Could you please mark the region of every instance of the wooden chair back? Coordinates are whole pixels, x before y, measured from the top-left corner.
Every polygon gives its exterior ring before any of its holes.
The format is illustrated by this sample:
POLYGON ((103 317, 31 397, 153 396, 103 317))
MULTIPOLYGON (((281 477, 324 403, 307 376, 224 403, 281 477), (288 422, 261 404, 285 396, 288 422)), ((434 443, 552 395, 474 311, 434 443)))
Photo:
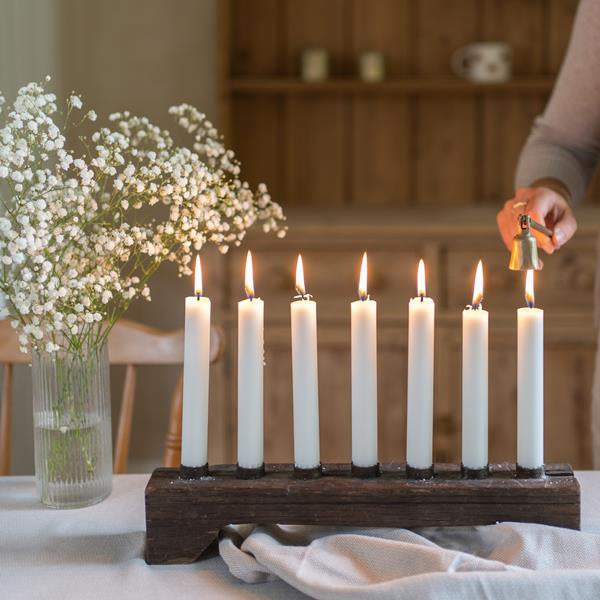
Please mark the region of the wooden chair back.
MULTIPOLYGON (((144 365, 183 365, 184 330, 165 332, 128 320, 120 320, 110 333, 108 343, 109 361, 111 365, 124 365, 126 369, 116 435, 113 469, 115 473, 125 473, 129 451, 135 399, 136 377, 136 367, 144 365)), ((13 401, 12 394, 13 366, 17 364, 31 364, 31 355, 20 352, 16 334, 7 320, 1 320, 0 325, 0 364, 4 364, 4 373, 0 411, 0 475, 10 475, 11 453, 11 426, 13 401)), ((180 373, 171 397, 169 423, 165 438, 163 460, 164 466, 176 466, 180 463, 183 369, 180 373)), ((210 353, 211 363, 216 361, 222 356, 224 339, 222 331, 216 327, 211 328, 210 353)))

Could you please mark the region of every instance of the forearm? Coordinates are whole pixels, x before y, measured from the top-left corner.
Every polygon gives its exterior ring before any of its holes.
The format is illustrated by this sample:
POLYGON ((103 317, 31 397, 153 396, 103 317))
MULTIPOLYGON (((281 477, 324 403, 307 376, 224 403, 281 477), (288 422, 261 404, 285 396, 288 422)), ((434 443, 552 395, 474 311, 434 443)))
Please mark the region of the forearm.
POLYGON ((597 149, 582 143, 569 143, 567 135, 562 135, 552 130, 550 126, 538 121, 520 155, 516 175, 516 187, 530 187, 543 185, 560 193, 568 200, 574 204, 578 204, 583 198, 595 170, 598 158, 597 149))
POLYGON ((568 191, 571 200, 575 205, 582 200, 596 167, 600 150, 600 65, 600 0, 581 0, 578 10, 568 50, 551 97, 542 116, 537 119, 519 159, 516 177, 517 187, 531 187, 533 183, 542 179, 551 179, 560 181, 568 191))

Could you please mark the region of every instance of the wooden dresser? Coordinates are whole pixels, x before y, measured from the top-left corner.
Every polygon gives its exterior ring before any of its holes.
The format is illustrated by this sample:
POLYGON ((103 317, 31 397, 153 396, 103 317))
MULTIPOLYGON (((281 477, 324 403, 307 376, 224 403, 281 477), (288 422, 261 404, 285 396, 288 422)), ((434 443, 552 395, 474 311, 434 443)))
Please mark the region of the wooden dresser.
MULTIPOLYGON (((253 251, 257 294, 265 300, 265 457, 267 461, 290 461, 293 456, 291 379, 290 310, 296 254, 301 251, 304 259, 307 287, 318 303, 321 447, 323 461, 350 461, 350 302, 355 299, 362 250, 369 252, 369 291, 378 304, 379 448, 381 461, 403 460, 405 454, 407 339, 407 300, 415 295, 417 262, 421 256, 426 260, 428 293, 436 301, 435 431, 434 456, 436 461, 460 461, 461 436, 461 311, 471 298, 475 262, 482 257, 485 271, 485 306, 490 312, 490 460, 495 461, 514 460, 516 449, 516 309, 523 305, 523 275, 507 270, 508 255, 499 238, 492 210, 389 212, 376 215, 289 215, 289 234, 283 241, 257 233, 249 238, 246 247, 253 251)), ((580 230, 568 246, 546 260, 545 268, 536 278, 536 303, 545 310, 546 457, 548 461, 569 462, 576 468, 591 467, 590 405, 596 342, 593 309, 597 233, 600 222, 600 210, 587 209, 580 214, 580 230)), ((237 301, 242 298, 244 251, 234 251, 210 267, 221 283, 215 314, 225 326, 228 346, 224 364, 211 377, 211 460, 235 460, 237 301)))
MULTIPOLYGON (((507 270, 508 255, 495 228, 495 209, 512 194, 515 163, 535 116, 542 111, 565 53, 577 0, 225 0, 220 6, 219 125, 242 161, 244 175, 253 185, 263 180, 288 213, 290 231, 283 241, 256 234, 247 241, 254 254, 257 291, 266 302, 266 460, 276 461, 292 459, 292 415, 289 303, 293 295, 293 273, 298 250, 304 255, 308 289, 318 300, 322 460, 350 460, 350 301, 355 298, 361 251, 369 251, 369 290, 379 306, 379 436, 381 461, 402 460, 405 452, 407 303, 415 293, 417 261, 421 256, 427 261, 429 294, 436 300, 435 460, 459 461, 461 429, 461 310, 470 300, 477 258, 485 260, 486 306, 490 311, 490 457, 492 461, 514 460, 516 451, 516 309, 523 304, 523 277, 507 270), (513 47, 513 80, 493 86, 457 80, 450 67, 451 54, 466 43, 504 40, 513 47), (316 84, 300 80, 300 57, 305 48, 324 48, 330 57, 330 78, 316 84), (365 49, 383 53, 387 79, 377 84, 360 81, 356 69, 357 59, 365 49)), ((537 280, 537 303, 546 310, 546 460, 571 463, 578 468, 591 467, 590 396, 595 350, 593 301, 600 178, 595 180, 580 218, 580 231, 570 245, 551 258, 537 280)), ((213 305, 214 317, 225 323, 229 347, 225 361, 213 375, 211 415, 211 460, 235 460, 236 367, 236 302, 242 295, 243 252, 234 252, 213 264, 221 295, 213 305)))

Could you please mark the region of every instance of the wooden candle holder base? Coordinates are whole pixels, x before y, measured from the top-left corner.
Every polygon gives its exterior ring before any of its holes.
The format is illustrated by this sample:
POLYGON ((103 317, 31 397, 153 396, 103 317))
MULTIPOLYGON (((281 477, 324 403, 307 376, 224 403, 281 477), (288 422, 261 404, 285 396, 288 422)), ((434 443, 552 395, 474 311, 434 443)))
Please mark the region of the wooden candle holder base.
POLYGON ((468 478, 462 474, 460 465, 436 464, 433 479, 408 479, 404 464, 384 464, 380 466, 381 475, 377 477, 352 476, 350 464, 323 464, 321 477, 302 479, 294 475, 293 465, 265 464, 265 476, 257 479, 238 479, 236 465, 211 466, 207 477, 199 479, 182 479, 177 468, 161 468, 154 470, 145 492, 147 537, 145 559, 150 564, 191 563, 199 559, 225 525, 245 523, 411 528, 431 526, 467 526, 491 524, 500 521, 532 522, 576 529, 580 528, 580 487, 569 465, 546 465, 543 478, 517 479, 515 464, 490 465, 488 478, 468 478))

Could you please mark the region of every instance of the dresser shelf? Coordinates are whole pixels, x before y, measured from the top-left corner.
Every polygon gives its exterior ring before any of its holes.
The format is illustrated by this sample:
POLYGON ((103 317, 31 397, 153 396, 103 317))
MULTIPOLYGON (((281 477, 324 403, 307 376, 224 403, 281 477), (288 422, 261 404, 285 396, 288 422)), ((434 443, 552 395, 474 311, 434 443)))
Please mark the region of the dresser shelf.
POLYGON ((372 83, 350 78, 331 79, 323 82, 308 82, 295 78, 235 78, 229 81, 230 92, 239 95, 285 95, 300 94, 305 95, 350 94, 354 95, 359 94, 373 95, 378 94, 403 95, 408 96, 446 94, 466 95, 495 94, 545 94, 550 92, 553 84, 553 78, 537 77, 517 79, 505 83, 485 84, 472 83, 450 78, 436 79, 393 79, 372 83))

